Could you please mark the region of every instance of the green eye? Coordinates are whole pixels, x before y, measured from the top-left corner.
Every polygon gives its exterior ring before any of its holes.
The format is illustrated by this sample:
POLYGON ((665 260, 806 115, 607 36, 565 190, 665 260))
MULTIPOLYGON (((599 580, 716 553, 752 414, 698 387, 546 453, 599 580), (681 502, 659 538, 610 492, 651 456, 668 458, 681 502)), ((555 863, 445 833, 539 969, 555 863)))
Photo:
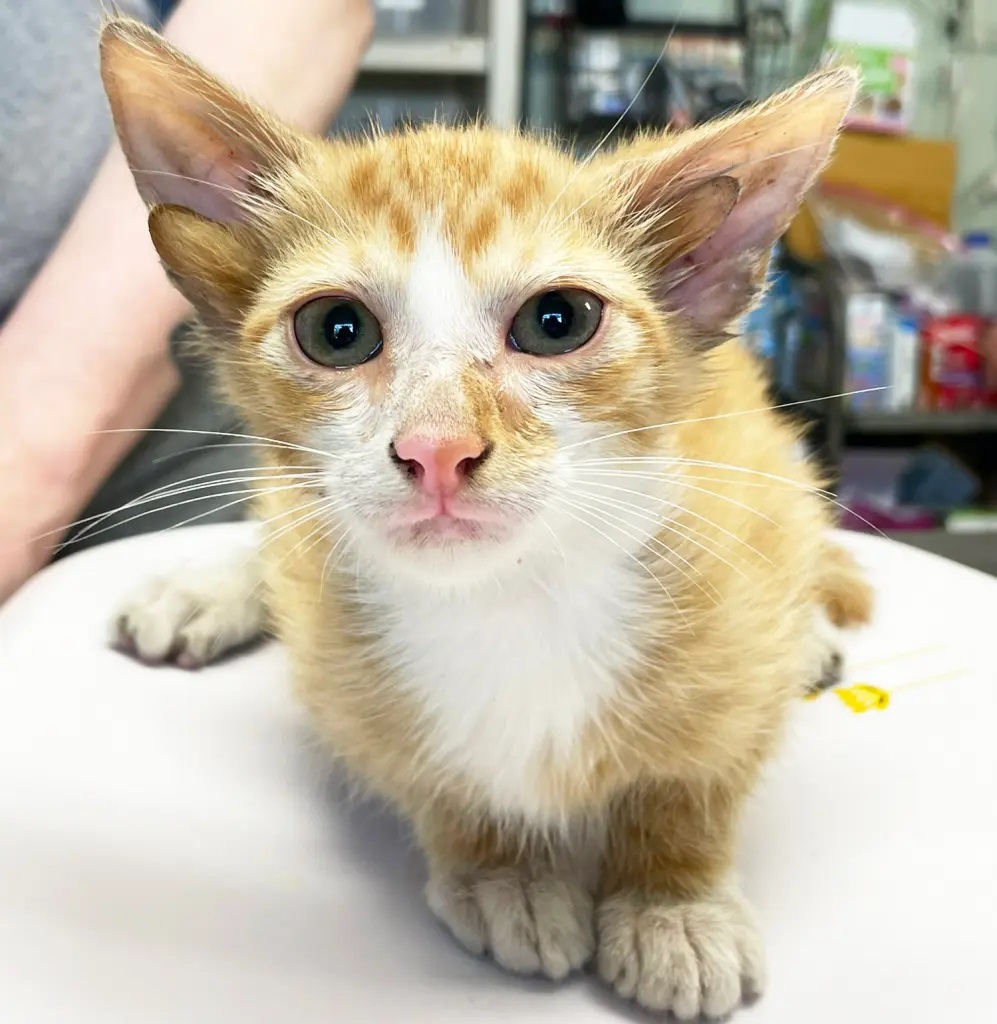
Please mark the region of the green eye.
POLYGON ((368 309, 357 300, 326 296, 314 299, 301 306, 295 314, 293 324, 296 341, 303 354, 317 364, 331 368, 344 369, 360 365, 376 357, 384 346, 380 325, 368 309))
POLYGON ((585 345, 595 334, 602 317, 603 303, 591 293, 578 289, 564 289, 544 292, 528 300, 515 316, 510 333, 509 343, 519 351, 538 356, 554 356, 569 353, 585 345))

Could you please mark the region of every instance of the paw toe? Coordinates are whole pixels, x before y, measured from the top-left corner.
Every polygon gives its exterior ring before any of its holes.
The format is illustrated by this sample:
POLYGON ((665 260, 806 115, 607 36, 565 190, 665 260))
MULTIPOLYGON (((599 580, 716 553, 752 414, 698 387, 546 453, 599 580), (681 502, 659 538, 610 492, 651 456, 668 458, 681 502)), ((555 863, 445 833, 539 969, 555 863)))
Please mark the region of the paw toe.
POLYGON ((598 937, 596 968, 600 977, 624 999, 632 999, 636 997, 639 980, 639 959, 636 946, 636 930, 634 926, 635 909, 632 905, 633 901, 623 896, 614 896, 602 903, 597 911, 598 937))
POLYGON ((540 974, 559 981, 591 959, 595 946, 591 897, 572 881, 555 877, 531 878, 511 870, 473 872, 457 877, 444 876, 433 878, 427 887, 428 905, 465 947, 476 953, 488 951, 498 964, 512 972, 528 975, 540 974))
POLYGON ((595 952, 595 941, 593 922, 593 904, 590 895, 581 888, 559 879, 533 882, 530 894, 537 934, 537 943, 543 974, 555 980, 560 980, 584 966, 595 952))
POLYGON ((178 650, 178 632, 191 613, 187 604, 180 599, 179 595, 171 595, 159 592, 151 592, 135 599, 115 620, 111 642, 118 649, 130 654, 149 664, 158 664, 170 659, 178 650))
POLYGON ((693 1019, 701 1014, 699 963, 680 920, 674 915, 661 915, 645 921, 639 929, 640 958, 646 966, 641 975, 636 997, 639 1003, 650 1009, 660 1011, 671 1010, 679 1019, 693 1019))
POLYGON ((599 944, 597 961, 600 975, 624 998, 631 998, 653 1012, 670 1012, 677 1018, 687 1020, 703 1016, 715 1019, 728 1016, 741 1002, 746 991, 759 991, 764 971, 760 942, 743 904, 736 897, 722 896, 696 902, 678 902, 664 897, 624 894, 610 898, 598 909, 599 944))
POLYGON ((426 898, 430 909, 436 917, 446 925, 459 943, 476 955, 482 954, 486 947, 486 934, 484 918, 470 887, 460 880, 442 876, 432 876, 426 886, 426 898))
POLYGON ((476 893, 486 924, 488 935, 488 946, 497 962, 510 971, 523 974, 535 974, 541 970, 541 962, 537 944, 537 933, 525 889, 516 875, 502 875, 484 878, 476 884, 476 893))

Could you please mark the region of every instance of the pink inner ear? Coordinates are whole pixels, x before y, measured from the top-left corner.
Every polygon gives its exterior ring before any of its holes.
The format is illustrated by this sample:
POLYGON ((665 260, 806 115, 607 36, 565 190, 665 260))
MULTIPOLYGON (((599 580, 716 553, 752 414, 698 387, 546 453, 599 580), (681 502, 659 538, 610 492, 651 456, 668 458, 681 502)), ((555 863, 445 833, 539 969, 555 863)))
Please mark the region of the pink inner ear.
MULTIPOLYGON (((706 330, 723 330, 749 306, 771 247, 791 221, 815 167, 821 164, 830 144, 829 139, 826 144, 791 156, 776 155, 745 168, 740 199, 720 228, 705 242, 669 266, 664 272, 661 285, 663 302, 670 308, 684 313, 692 323, 706 330)), ((730 173, 738 176, 736 166, 730 173)))
POLYGON ((102 74, 121 144, 146 204, 178 206, 218 223, 244 222, 252 211, 256 183, 301 155, 299 137, 170 47, 162 38, 135 23, 113 22, 104 31, 101 44, 102 74))
POLYGON ((169 124, 167 120, 140 115, 132 118, 126 131, 129 155, 140 191, 147 203, 181 206, 215 222, 230 223, 246 220, 246 204, 242 196, 250 196, 249 187, 253 171, 247 154, 237 154, 220 139, 214 138, 198 126, 180 123, 169 124))
POLYGON ((661 185, 649 205, 656 206, 678 191, 718 175, 733 177, 740 188, 736 204, 712 236, 663 269, 658 293, 664 305, 683 315, 706 335, 723 336, 733 322, 749 308, 764 277, 770 249, 792 220, 806 192, 826 162, 857 85, 857 74, 844 68, 818 74, 756 108, 678 137, 670 147, 652 139, 639 144, 638 155, 661 185))

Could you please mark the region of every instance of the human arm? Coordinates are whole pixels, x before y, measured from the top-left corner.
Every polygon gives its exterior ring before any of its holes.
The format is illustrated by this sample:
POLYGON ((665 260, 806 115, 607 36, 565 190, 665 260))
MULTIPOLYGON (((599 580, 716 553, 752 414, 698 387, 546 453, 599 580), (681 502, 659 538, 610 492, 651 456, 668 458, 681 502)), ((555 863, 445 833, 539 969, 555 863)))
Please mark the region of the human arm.
MULTIPOLYGON (((146 231, 146 214, 120 152, 114 145, 63 236, 0 330, 0 602, 49 558, 59 536, 173 394, 180 382, 169 352, 169 334, 189 310, 165 278, 146 231)), ((327 125, 349 89, 374 25, 369 0, 244 0, 236 6, 225 0, 183 0, 164 29, 165 36, 205 65, 293 123, 317 132, 327 125)))

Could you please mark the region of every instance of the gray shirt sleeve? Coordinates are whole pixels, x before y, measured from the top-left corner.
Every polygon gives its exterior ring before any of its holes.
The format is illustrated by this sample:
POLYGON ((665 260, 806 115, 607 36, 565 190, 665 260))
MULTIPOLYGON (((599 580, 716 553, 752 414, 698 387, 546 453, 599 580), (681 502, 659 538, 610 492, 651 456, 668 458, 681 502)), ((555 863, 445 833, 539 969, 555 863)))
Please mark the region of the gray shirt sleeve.
MULTIPOLYGON (((98 32, 104 0, 0 0, 0 323, 51 250, 87 188, 111 138, 110 117, 98 72, 98 32)), ((211 432, 238 430, 233 413, 213 401, 203 367, 176 353, 185 384, 157 423, 108 479, 83 516, 104 514, 157 488, 170 488, 193 475, 237 469, 250 463, 246 447, 211 432)), ((121 511, 66 551, 116 537, 176 525, 193 517, 200 523, 238 518, 242 509, 230 499, 213 499, 169 508, 178 501, 165 499, 121 511)), ((151 9, 146 0, 116 0, 118 9, 148 21, 151 9)))
MULTIPOLYGON (((110 139, 110 119, 98 72, 98 36, 103 0, 0 0, 0 323, 54 245, 93 176, 110 139)), ((122 12, 148 20, 150 11, 145 0, 118 0, 122 12)))

